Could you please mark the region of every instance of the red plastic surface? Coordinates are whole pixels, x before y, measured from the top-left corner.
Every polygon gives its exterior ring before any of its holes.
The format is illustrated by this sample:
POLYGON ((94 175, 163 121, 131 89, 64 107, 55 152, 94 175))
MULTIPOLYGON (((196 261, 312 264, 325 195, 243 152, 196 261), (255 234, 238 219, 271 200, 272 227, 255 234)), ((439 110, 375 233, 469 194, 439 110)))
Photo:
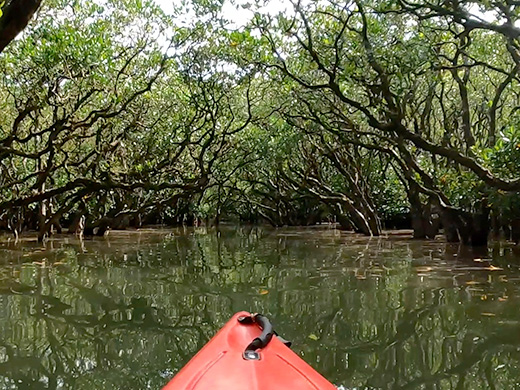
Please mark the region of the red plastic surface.
POLYGON ((244 325, 238 322, 238 316, 250 316, 248 312, 239 312, 195 355, 162 390, 295 390, 337 390, 334 386, 274 336, 271 342, 263 349, 259 350, 261 360, 245 360, 242 356, 243 351, 250 342, 261 334, 261 330, 257 324, 244 325))

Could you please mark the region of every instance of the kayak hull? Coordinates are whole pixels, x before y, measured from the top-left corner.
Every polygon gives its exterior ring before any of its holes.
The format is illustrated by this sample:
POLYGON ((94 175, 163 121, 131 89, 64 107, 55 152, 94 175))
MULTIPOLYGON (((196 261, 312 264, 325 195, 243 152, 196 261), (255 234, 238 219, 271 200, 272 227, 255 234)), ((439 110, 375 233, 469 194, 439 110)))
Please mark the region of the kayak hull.
POLYGON ((274 336, 265 348, 258 350, 260 360, 246 360, 243 356, 244 349, 254 339, 260 336, 262 331, 257 324, 243 324, 238 321, 238 317, 251 316, 246 312, 239 312, 195 355, 162 390, 244 390, 287 390, 291 389, 304 390, 337 390, 334 386, 305 362, 282 342, 274 336))

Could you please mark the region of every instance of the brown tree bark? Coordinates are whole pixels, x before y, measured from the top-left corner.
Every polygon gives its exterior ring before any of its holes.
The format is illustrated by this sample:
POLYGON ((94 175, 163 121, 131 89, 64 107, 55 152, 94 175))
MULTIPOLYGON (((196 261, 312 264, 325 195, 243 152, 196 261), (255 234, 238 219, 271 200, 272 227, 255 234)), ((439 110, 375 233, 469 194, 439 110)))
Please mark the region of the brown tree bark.
POLYGON ((42 0, 10 0, 12 1, 7 1, 2 10, 3 14, 0 18, 0 52, 2 52, 9 43, 25 28, 35 12, 40 6, 42 0))
POLYGON ((511 236, 514 243, 518 245, 520 242, 520 218, 516 218, 511 221, 511 236))

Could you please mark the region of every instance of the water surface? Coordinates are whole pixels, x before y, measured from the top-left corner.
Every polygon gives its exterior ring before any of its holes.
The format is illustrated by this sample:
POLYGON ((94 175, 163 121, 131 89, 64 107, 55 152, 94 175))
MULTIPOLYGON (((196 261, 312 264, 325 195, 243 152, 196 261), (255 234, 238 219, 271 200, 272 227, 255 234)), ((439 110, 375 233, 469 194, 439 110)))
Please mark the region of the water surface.
POLYGON ((347 389, 520 389, 520 250, 504 243, 477 252, 438 241, 414 241, 402 235, 370 239, 328 228, 282 229, 227 227, 220 230, 188 229, 118 233, 103 239, 80 241, 74 238, 56 238, 43 246, 31 241, 0 243, 0 389, 159 389, 191 358, 235 311, 244 310, 264 313, 274 321, 277 332, 293 342, 293 349, 332 382, 347 389))

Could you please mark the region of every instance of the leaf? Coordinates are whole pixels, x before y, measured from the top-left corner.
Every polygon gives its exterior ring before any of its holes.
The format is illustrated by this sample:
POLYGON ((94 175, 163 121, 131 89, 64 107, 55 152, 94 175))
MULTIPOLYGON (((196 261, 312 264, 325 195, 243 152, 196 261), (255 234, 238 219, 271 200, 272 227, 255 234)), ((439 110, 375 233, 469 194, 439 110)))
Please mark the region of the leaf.
POLYGON ((308 338, 312 340, 316 341, 318 340, 318 336, 313 333, 309 334, 308 338))
POLYGON ((263 288, 259 289, 259 294, 261 295, 265 295, 269 293, 270 292, 266 289, 261 289, 263 288))

